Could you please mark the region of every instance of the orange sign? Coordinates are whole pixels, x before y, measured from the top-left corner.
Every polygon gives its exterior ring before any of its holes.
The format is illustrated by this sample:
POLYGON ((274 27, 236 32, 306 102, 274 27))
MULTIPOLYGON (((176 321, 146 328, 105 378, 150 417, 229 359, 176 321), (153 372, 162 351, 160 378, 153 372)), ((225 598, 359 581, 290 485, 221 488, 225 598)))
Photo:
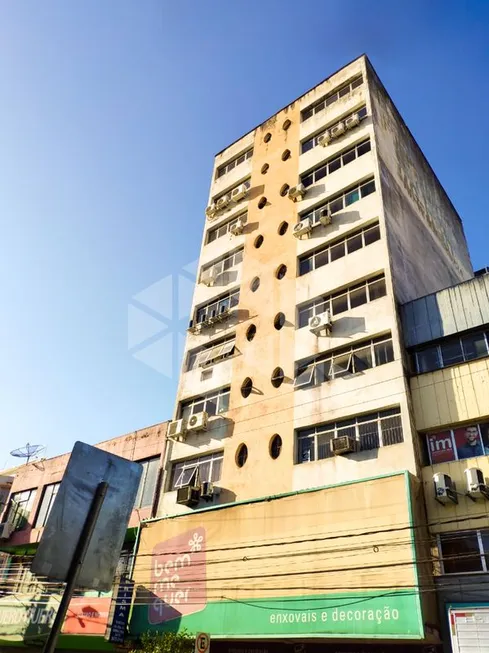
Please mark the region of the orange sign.
POLYGON ((62 633, 69 634, 79 634, 104 635, 106 630, 111 601, 111 597, 76 597, 71 600, 62 630, 62 633))

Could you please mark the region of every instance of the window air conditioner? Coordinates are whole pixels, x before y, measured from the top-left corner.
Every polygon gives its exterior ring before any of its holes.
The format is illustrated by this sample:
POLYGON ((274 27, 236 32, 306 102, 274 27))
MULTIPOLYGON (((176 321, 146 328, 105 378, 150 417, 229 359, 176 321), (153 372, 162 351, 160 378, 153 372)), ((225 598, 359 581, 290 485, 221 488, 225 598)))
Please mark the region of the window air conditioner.
POLYGON ((293 234, 296 238, 300 238, 302 235, 310 233, 312 230, 312 223, 311 218, 306 218, 295 225, 293 229, 293 234))
POLYGON ((347 130, 349 130, 353 129, 359 125, 360 123, 360 119, 358 115, 358 113, 355 113, 347 118, 346 118, 345 122, 345 126, 347 130))
POLYGON ((214 285, 217 277, 216 273, 215 268, 211 267, 210 268, 204 269, 201 274, 200 282, 209 287, 214 285))
POLYGON ((330 442, 332 451, 335 455, 342 455, 348 453, 355 452, 357 449, 357 441, 353 438, 349 436, 341 436, 333 438, 330 442))
POLYGON ((205 212, 207 217, 209 220, 213 220, 215 217, 217 213, 217 208, 215 203, 213 203, 207 207, 205 212))
POLYGON ((295 186, 290 188, 288 192, 288 196, 292 201, 296 202, 303 199, 303 198, 306 194, 306 189, 302 183, 299 183, 299 184, 295 186))
POLYGON ((217 208, 217 210, 221 211, 225 209, 228 205, 230 200, 228 196, 227 195, 217 200, 216 204, 217 208))
POLYGON ((330 225, 332 222, 332 216, 331 212, 329 208, 325 208, 320 211, 319 216, 319 222, 324 226, 330 225))
POLYGON ((200 488, 188 485, 177 489, 177 498, 176 500, 177 504, 189 506, 189 507, 197 505, 199 502, 201 493, 200 488))
POLYGON ((443 505, 451 501, 456 504, 458 503, 458 499, 454 482, 448 474, 438 473, 433 476, 435 496, 436 501, 443 505))
POLYGON ((14 531, 15 529, 13 524, 9 522, 3 522, 5 523, 0 523, 0 539, 3 540, 8 540, 14 531))
POLYGON ((324 147, 328 146, 332 139, 331 135, 330 130, 328 130, 318 138, 318 144, 323 147, 324 147))
POLYGON ((244 223, 242 219, 238 219, 235 224, 234 224, 230 227, 230 231, 232 235, 237 236, 242 234, 244 229, 244 223))
POLYGON ((206 481, 201 484, 201 492, 200 497, 208 501, 213 500, 214 496, 214 488, 213 483, 209 481, 206 481))
POLYGON ((238 202, 246 198, 249 189, 247 188, 246 184, 243 183, 238 186, 231 191, 231 200, 238 202))
POLYGON ((346 130, 345 123, 341 121, 331 128, 330 131, 331 138, 334 139, 338 138, 344 134, 346 130))
POLYGON ((203 431, 207 430, 208 418, 208 413, 205 411, 193 414, 188 420, 187 423, 187 429, 194 431, 203 431))
POLYGON ((177 419, 179 420, 171 421, 169 425, 167 438, 176 441, 182 441, 185 439, 186 431, 186 424, 184 419, 177 419))
POLYGON ((477 498, 482 498, 489 499, 489 487, 486 485, 483 473, 479 468, 469 468, 465 470, 467 493, 469 497, 475 500, 477 498))
POLYGON ((331 332, 332 327, 332 323, 330 311, 327 311, 311 317, 310 316, 308 324, 309 329, 313 334, 318 335, 322 332, 328 334, 331 332))

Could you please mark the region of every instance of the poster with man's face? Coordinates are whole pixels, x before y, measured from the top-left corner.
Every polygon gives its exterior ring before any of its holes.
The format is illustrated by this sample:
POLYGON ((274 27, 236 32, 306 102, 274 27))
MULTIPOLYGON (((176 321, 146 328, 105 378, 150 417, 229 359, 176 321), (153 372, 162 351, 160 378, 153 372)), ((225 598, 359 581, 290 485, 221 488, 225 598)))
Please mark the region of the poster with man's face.
POLYGON ((454 430, 454 437, 457 450, 457 455, 459 459, 464 459, 484 455, 484 451, 478 425, 470 425, 460 428, 454 430))

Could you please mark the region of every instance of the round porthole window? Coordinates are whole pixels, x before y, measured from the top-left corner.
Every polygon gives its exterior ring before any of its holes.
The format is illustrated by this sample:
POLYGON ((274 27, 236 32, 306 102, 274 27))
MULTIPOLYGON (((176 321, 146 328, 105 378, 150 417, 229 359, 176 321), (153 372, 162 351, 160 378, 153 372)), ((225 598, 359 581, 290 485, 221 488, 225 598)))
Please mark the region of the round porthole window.
POLYGON ((248 456, 248 450, 246 444, 242 443, 238 448, 236 455, 236 463, 239 468, 240 466, 240 468, 244 466, 247 460, 248 456))
POLYGON ((279 236, 280 235, 284 235, 287 231, 288 227, 288 223, 284 221, 284 222, 281 223, 278 229, 279 236))
POLYGON ((282 161, 285 161, 289 159, 291 155, 291 153, 289 149, 286 149, 282 154, 281 159, 282 157, 282 161))
POLYGON ((281 386, 285 378, 285 375, 283 369, 279 367, 277 367, 273 372, 271 378, 271 382, 274 387, 277 388, 281 386))
POLYGON ((268 132, 264 137, 264 142, 267 143, 271 141, 272 136, 270 132, 268 132))
POLYGON ((276 272, 276 278, 280 280, 284 278, 286 274, 287 271, 287 267, 283 264, 281 265, 280 265, 276 272))
POLYGON ((256 292, 258 289, 260 285, 260 281, 259 277, 255 277, 252 281, 250 285, 250 288, 252 292, 256 292))
POLYGON ((281 453, 282 445, 282 439, 280 435, 276 434, 272 438, 270 442, 270 448, 269 446, 270 455, 272 459, 277 459, 281 453))
POLYGON ((248 341, 252 341, 254 339, 257 330, 255 325, 253 324, 249 326, 246 332, 246 337, 248 341))
POLYGON ((290 187, 288 184, 284 184, 281 188, 280 191, 280 195, 283 197, 287 196, 290 187))
POLYGON ((266 205, 267 203, 267 199, 266 197, 262 197, 259 201, 258 203, 258 207, 259 209, 263 209, 266 205))
POLYGON ((268 172, 269 168, 270 167, 268 163, 266 163, 262 166, 261 170, 261 174, 266 174, 268 172))
POLYGON ((286 119, 283 124, 282 127, 283 130, 288 130, 291 125, 292 124, 290 119, 286 119))
POLYGON ((262 236, 261 234, 257 236, 254 242, 254 247, 256 248, 260 248, 263 243, 264 239, 263 234, 262 236))
POLYGON ((275 329, 280 330, 284 325, 286 320, 285 315, 281 312, 276 315, 276 316, 274 320, 274 325, 275 329))
POLYGON ((252 391, 253 385, 252 379, 248 377, 243 381, 243 382, 241 386, 241 395, 245 398, 249 397, 252 391))

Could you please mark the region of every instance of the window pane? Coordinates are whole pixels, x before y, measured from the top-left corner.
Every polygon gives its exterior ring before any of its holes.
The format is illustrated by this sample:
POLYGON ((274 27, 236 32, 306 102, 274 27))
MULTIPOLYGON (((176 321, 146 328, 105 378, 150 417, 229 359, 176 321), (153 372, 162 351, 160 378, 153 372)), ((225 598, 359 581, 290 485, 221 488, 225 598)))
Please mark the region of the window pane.
POLYGON ((323 383, 328 380, 331 376, 331 359, 327 359, 327 360, 316 364, 315 376, 316 378, 316 383, 319 384, 323 383))
POLYGON ((359 234, 348 238, 347 243, 347 249, 349 254, 354 252, 361 248, 362 248, 363 244, 362 238, 362 234, 359 234))
POLYGON ((335 200, 329 204, 329 206, 331 213, 334 213, 342 210, 343 208, 343 197, 342 197, 335 200))
POLYGON ((241 251, 236 252, 234 256, 234 265, 237 265, 243 261, 243 250, 239 250, 241 251))
POLYGON ((204 482, 212 480, 211 479, 211 461, 209 460, 203 460, 199 465, 199 470, 200 482, 204 482))
POLYGON ((464 573, 469 572, 482 571, 482 563, 477 535, 477 532, 461 532, 451 535, 441 535, 441 550, 445 573, 464 573))
POLYGON ((323 251, 316 254, 315 261, 315 268, 321 267, 329 263, 329 250, 327 249, 323 251))
POLYGON ((219 457, 221 458, 214 459, 212 463, 212 470, 211 481, 214 482, 219 481, 221 477, 222 469, 222 457, 219 457))
POLYGON ((317 436, 318 456, 318 460, 334 456, 333 455, 330 444, 331 439, 334 437, 334 432, 320 434, 317 436))
POLYGON ((213 397, 215 398, 209 399, 205 402, 205 409, 209 416, 213 416, 216 415, 217 411, 217 401, 218 401, 217 397, 213 397))
POLYGON ((360 199, 360 194, 358 189, 356 189, 346 194, 345 199, 345 206, 348 206, 356 202, 360 199))
MULTIPOLYGON (((222 262, 222 268, 223 270, 227 270, 231 268, 232 267, 234 263, 233 261, 233 257, 229 257, 226 259, 222 262)), ((215 267, 218 269, 219 269, 219 264, 215 267)))
POLYGON ((201 412, 204 410, 205 410, 205 400, 202 400, 198 402, 193 404, 192 407, 192 413, 190 414, 193 414, 201 412))
POLYGON ((449 341, 441 345, 441 353, 444 367, 446 366, 460 362, 464 361, 464 358, 460 341, 458 339, 453 341, 449 341))
POLYGON ((366 285, 357 289, 349 291, 350 301, 350 308, 354 308, 361 305, 365 304, 367 301, 367 294, 366 285))
POLYGON ((357 156, 360 156, 370 151, 371 149, 371 145, 370 140, 364 143, 360 144, 357 148, 357 156))
POLYGON ((480 357, 488 356, 487 345, 484 333, 475 333, 462 337, 462 343, 465 360, 471 360, 480 357))
POLYGON ((312 267, 312 257, 306 259, 304 259, 299 262, 299 275, 303 275, 311 271, 312 267))
POLYGON ((355 149, 354 149, 342 155, 342 161, 343 165, 346 165, 356 159, 356 154, 355 149))
POLYGON ((335 356, 332 363, 332 370, 334 378, 341 376, 351 371, 351 367, 352 355, 349 353, 338 356, 335 356))
POLYGON ((334 94, 328 97, 325 102, 326 106, 329 106, 337 101, 338 97, 338 95, 339 94, 335 93, 334 94))
POLYGON ((313 175, 312 173, 302 178, 302 182, 305 187, 308 187, 313 184, 314 180, 313 175))
POLYGON ((483 530, 479 533, 481 534, 482 547, 485 554, 486 566, 488 570, 489 568, 489 531, 487 530, 483 530))
POLYGON ((374 192, 375 192, 375 183, 373 179, 371 182, 369 182, 361 187, 361 194, 362 198, 367 196, 374 192))
POLYGON ((317 170, 316 171, 314 177, 315 175, 315 181, 317 182, 326 176, 327 173, 326 166, 323 166, 317 170))
POLYGON ((208 235, 208 243, 213 242, 217 237, 217 231, 210 231, 208 235))
POLYGON ((373 365, 372 360, 372 356, 371 347, 368 347, 354 352, 353 357, 354 372, 361 372, 372 367, 373 365))
POLYGON ((306 307, 308 308, 303 308, 299 310, 298 320, 299 324, 299 328, 303 328, 303 327, 307 326, 309 319, 313 314, 313 310, 312 307, 306 307))
POLYGON ((144 485, 140 501, 139 507, 151 506, 153 503, 154 495, 156 487, 159 467, 159 458, 155 458, 145 462, 146 472, 144 479, 144 485))
POLYGON ((338 297, 332 299, 331 303, 332 309, 333 314, 335 315, 339 314, 348 310, 348 300, 347 293, 338 297))
POLYGON ((380 239, 380 230, 379 225, 376 225, 376 226, 369 229, 364 232, 365 245, 368 245, 380 239))
POLYGON ((329 162, 328 166, 328 170, 329 174, 341 168, 341 159, 342 158, 338 157, 329 162))
POLYGON ((393 361, 393 348, 392 341, 391 340, 376 344, 374 346, 376 365, 382 365, 393 361))
POLYGON ((351 86, 352 89, 354 89, 361 85, 362 85, 363 81, 362 77, 360 77, 357 79, 352 81, 351 86))
POLYGON ((403 432, 402 430, 401 415, 385 418, 381 420, 382 442, 383 446, 387 446, 403 442, 403 432))
POLYGON ((377 421, 373 422, 368 422, 358 425, 358 429, 360 438, 360 450, 370 450, 379 448, 380 445, 378 429, 378 425, 377 421))
POLYGON ((380 279, 376 281, 368 284, 369 290, 369 296, 371 302, 386 295, 385 279, 380 279))
POLYGON ((343 240, 342 242, 332 246, 330 249, 330 256, 331 262, 335 261, 344 256, 345 256, 345 243, 343 240))
POLYGON ((189 404, 185 405, 183 405, 181 409, 181 418, 186 419, 187 419, 191 416, 192 412, 192 406, 189 404))
POLYGON ((228 411, 229 407, 229 402, 230 394, 231 393, 227 392, 219 396, 219 407, 218 412, 220 413, 228 411))
POLYGON ((301 463, 312 461, 315 459, 314 454, 314 437, 309 437, 307 438, 300 438, 298 442, 298 462, 301 463))
POLYGON ((302 144, 301 153, 304 153, 310 150, 314 147, 314 144, 313 139, 307 141, 302 144))
POLYGON ((302 387, 311 384, 313 381, 314 365, 310 365, 305 368, 299 370, 294 382, 294 387, 302 387))
POLYGON ((361 119, 365 117, 366 117, 367 113, 367 109, 366 107, 362 107, 357 113, 357 114, 361 119))
POLYGON ((304 110, 302 113, 302 118, 304 122, 306 120, 313 116, 313 112, 312 108, 311 108, 304 110))
POLYGON ((438 346, 434 346, 429 348, 416 352, 417 369, 418 373, 424 373, 432 371, 441 368, 441 363, 439 359, 438 346))

